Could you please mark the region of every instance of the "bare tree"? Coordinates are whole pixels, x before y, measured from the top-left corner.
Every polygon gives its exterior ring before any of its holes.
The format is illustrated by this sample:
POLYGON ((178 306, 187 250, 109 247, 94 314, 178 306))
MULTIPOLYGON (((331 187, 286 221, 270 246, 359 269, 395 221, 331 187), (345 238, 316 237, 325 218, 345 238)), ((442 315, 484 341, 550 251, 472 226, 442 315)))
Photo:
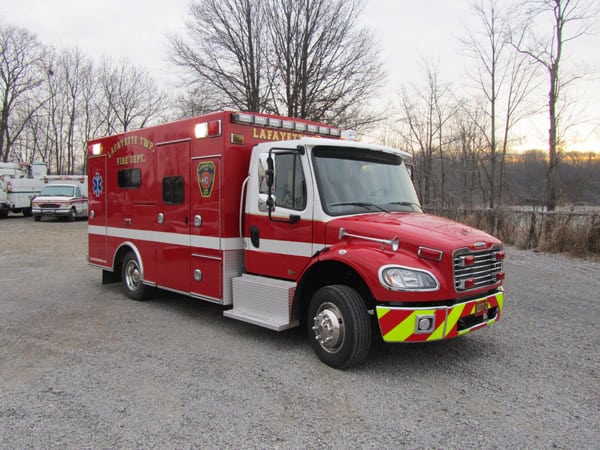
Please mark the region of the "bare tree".
POLYGON ((487 204, 488 196, 487 190, 489 183, 484 186, 482 182, 482 174, 480 168, 483 150, 487 144, 485 135, 481 132, 485 116, 485 109, 480 103, 479 98, 473 99, 458 99, 458 108, 452 117, 451 129, 452 139, 452 146, 449 153, 454 157, 454 170, 449 171, 452 178, 449 184, 454 187, 455 199, 450 206, 457 207, 473 208, 483 200, 487 204))
POLYGON ((103 120, 106 134, 128 131, 133 128, 143 128, 156 119, 160 118, 169 108, 168 96, 159 91, 154 81, 147 72, 134 66, 127 62, 116 65, 104 60, 100 73, 100 84, 103 95, 101 109, 103 113, 103 120))
POLYGON ((190 5, 190 18, 186 23, 188 39, 175 35, 170 37, 172 62, 188 71, 188 81, 192 88, 199 83, 219 93, 222 98, 219 107, 231 107, 244 110, 263 111, 267 102, 268 92, 265 63, 266 47, 266 37, 263 4, 260 0, 199 0, 190 5))
POLYGON ((78 48, 74 48, 52 52, 50 65, 52 74, 47 80, 48 96, 48 102, 45 109, 48 126, 46 136, 46 147, 50 147, 50 153, 43 151, 50 170, 57 173, 66 174, 71 174, 81 170, 85 156, 84 115, 85 107, 84 98, 84 90, 92 71, 92 65, 78 48))
POLYGON ((198 80, 187 87, 184 91, 179 94, 175 100, 175 117, 180 118, 192 117, 212 112, 223 108, 223 97, 218 94, 211 85, 204 81, 198 80))
POLYGON ((23 131, 27 123, 44 102, 38 95, 38 90, 45 78, 44 69, 45 65, 43 48, 34 36, 26 30, 18 27, 0 24, 0 160, 7 162, 10 156, 12 145, 23 131))
POLYGON ((501 9, 497 0, 478 0, 470 2, 470 7, 480 21, 480 30, 466 29, 468 38, 463 41, 470 57, 478 63, 479 70, 471 72, 487 102, 488 125, 481 130, 486 139, 489 150, 489 167, 483 166, 489 185, 489 208, 495 208, 497 200, 501 203, 505 159, 510 131, 519 117, 518 112, 531 88, 533 73, 524 62, 525 58, 514 51, 509 42, 509 14, 501 9))
POLYGON ((566 75, 561 69, 564 58, 565 43, 566 44, 588 33, 593 23, 592 19, 598 16, 600 10, 600 6, 596 0, 529 0, 524 4, 526 21, 517 35, 520 41, 513 41, 513 45, 521 52, 528 56, 545 70, 548 76, 549 85, 548 96, 548 116, 549 120, 548 149, 549 160, 545 183, 545 205, 550 210, 554 210, 557 204, 557 185, 556 178, 559 161, 562 136, 561 131, 565 128, 561 121, 561 108, 559 104, 565 88, 578 77, 566 75), (540 20, 547 19, 549 15, 551 19, 551 32, 544 35, 538 32, 535 24, 540 20))
POLYGON ((447 122, 454 112, 455 107, 449 103, 451 98, 449 87, 438 80, 438 68, 430 65, 427 70, 427 84, 423 86, 412 86, 410 92, 407 88, 402 89, 401 104, 401 123, 404 129, 402 133, 413 154, 417 168, 416 184, 422 202, 426 205, 432 205, 434 198, 440 207, 445 204, 445 181, 443 176, 444 150, 446 144, 445 127, 447 122), (437 182, 434 176, 435 163, 436 159, 441 165, 437 182))
POLYGON ((191 19, 187 24, 188 41, 178 35, 170 38, 173 62, 188 71, 188 82, 193 89, 197 85, 211 87, 209 97, 202 102, 214 104, 215 95, 221 97, 220 106, 263 112, 273 112, 290 116, 332 122, 344 126, 364 126, 380 119, 366 108, 370 98, 382 84, 383 78, 379 56, 370 32, 358 28, 357 18, 362 8, 363 0, 224 0, 199 0, 191 6, 191 19))
POLYGON ((272 106, 276 112, 290 116, 339 123, 355 122, 347 125, 358 127, 372 123, 375 118, 366 107, 369 99, 382 84, 383 74, 378 52, 374 44, 372 33, 365 29, 358 28, 357 19, 363 7, 364 0, 275 0, 266 3, 267 15, 272 18, 268 23, 270 38, 269 67, 273 70, 272 106))

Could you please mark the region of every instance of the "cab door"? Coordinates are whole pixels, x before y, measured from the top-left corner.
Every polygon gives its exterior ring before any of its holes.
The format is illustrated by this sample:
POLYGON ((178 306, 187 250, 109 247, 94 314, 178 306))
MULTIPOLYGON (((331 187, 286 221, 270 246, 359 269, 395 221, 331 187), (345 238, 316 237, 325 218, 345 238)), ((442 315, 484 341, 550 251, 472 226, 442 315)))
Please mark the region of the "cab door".
POLYGON ((295 149, 272 148, 259 155, 259 162, 254 166, 257 173, 251 175, 251 179, 257 181, 250 183, 247 206, 248 215, 245 230, 247 243, 245 254, 246 268, 248 272, 285 279, 295 280, 309 261, 313 252, 313 188, 306 156, 295 149), (268 181, 267 173, 272 170, 273 174, 272 182, 268 181), (273 202, 273 209, 268 206, 269 202, 273 202))

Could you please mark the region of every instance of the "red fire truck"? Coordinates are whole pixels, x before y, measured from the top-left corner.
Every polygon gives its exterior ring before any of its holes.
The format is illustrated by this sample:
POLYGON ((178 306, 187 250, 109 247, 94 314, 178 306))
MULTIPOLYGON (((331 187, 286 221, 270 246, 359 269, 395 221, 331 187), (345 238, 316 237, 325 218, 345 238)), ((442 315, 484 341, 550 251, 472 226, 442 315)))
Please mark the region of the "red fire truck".
POLYGON ((224 305, 224 316, 279 331, 304 324, 314 350, 323 362, 335 368, 346 368, 365 362, 375 332, 387 343, 423 342, 457 337, 498 321, 503 309, 503 249, 501 241, 479 230, 422 212, 406 166, 409 154, 391 148, 342 139, 340 129, 313 122, 263 114, 224 111, 90 141, 88 145, 89 212, 89 263, 102 269, 104 283, 121 281, 128 296, 137 300, 148 299, 159 288, 224 305))

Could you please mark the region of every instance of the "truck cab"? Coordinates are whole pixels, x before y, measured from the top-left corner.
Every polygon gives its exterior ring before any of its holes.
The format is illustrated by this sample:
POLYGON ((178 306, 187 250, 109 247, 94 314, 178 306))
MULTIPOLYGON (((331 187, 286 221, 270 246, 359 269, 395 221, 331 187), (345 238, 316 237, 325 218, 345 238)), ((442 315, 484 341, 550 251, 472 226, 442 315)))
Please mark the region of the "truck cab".
MULTIPOLYGON (((484 232, 446 219, 425 214, 420 205, 406 165, 410 157, 407 153, 383 146, 337 140, 308 138, 296 141, 260 144, 255 147, 251 159, 245 210, 244 226, 246 281, 243 276, 236 282, 246 286, 239 291, 251 291, 259 276, 288 281, 294 291, 290 311, 290 322, 279 324, 284 327, 306 321, 313 347, 323 361, 335 367, 354 365, 366 357, 363 349, 369 349, 372 329, 379 330, 385 342, 413 342, 443 339, 460 335, 495 322, 500 316, 503 304, 502 243, 484 232)), ((226 315, 236 317, 236 304, 226 315)), ((264 315, 269 316, 274 307, 267 305, 264 315)), ((246 307, 241 305, 240 320, 246 307)))

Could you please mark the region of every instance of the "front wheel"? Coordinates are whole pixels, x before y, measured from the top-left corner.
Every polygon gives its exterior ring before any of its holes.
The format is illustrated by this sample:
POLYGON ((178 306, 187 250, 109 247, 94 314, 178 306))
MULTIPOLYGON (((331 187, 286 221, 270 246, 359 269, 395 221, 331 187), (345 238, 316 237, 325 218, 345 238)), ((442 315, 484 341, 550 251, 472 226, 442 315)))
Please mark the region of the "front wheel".
POLYGON ((333 285, 321 288, 314 295, 309 306, 308 315, 309 338, 312 346, 321 361, 330 366, 337 369, 343 369, 358 365, 364 362, 369 352, 371 345, 371 327, 367 309, 360 295, 352 288, 342 285, 333 285))
POLYGON ((77 218, 77 212, 75 208, 71 208, 71 209, 67 218, 68 221, 71 222, 75 221, 77 218))
POLYGON ((155 287, 147 285, 143 283, 143 276, 140 264, 137 258, 133 252, 128 252, 125 256, 122 266, 122 279, 126 292, 127 296, 135 300, 145 300, 150 298, 154 295, 155 287))

